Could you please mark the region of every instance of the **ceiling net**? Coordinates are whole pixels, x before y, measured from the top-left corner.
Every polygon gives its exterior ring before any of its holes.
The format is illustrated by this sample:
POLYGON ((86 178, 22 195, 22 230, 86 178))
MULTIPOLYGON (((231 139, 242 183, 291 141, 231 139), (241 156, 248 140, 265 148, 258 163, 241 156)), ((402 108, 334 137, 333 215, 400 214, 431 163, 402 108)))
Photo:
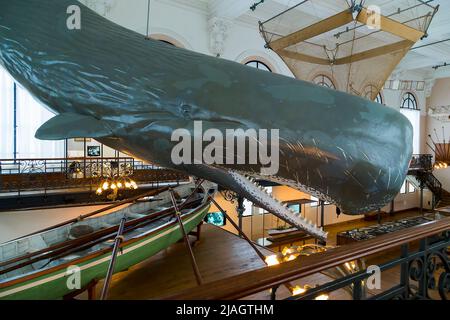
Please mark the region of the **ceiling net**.
POLYGON ((317 0, 309 0, 300 2, 277 15, 260 24, 260 30, 268 46, 280 56, 298 79, 310 81, 374 100, 392 72, 413 45, 424 36, 437 9, 429 4, 432 1, 404 0, 395 1, 372 0, 370 6, 365 6, 364 1, 339 0, 335 1, 317 0))

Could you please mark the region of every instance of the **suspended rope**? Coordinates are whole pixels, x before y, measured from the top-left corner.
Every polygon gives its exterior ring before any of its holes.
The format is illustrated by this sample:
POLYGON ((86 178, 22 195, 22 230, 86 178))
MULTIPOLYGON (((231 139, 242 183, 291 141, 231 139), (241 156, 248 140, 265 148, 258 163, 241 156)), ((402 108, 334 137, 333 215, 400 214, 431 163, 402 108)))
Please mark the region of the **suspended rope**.
MULTIPOLYGON (((347 92, 349 92, 349 90, 351 87, 350 79, 351 77, 351 71, 353 63, 352 60, 354 52, 354 48, 356 35, 356 29, 354 29, 353 32, 353 39, 351 45, 350 58, 350 62, 348 70, 347 79, 347 92)), ((357 23, 357 20, 355 20, 354 24, 356 27, 357 23)))
POLYGON ((146 39, 150 39, 150 1, 152 0, 148 0, 147 16, 146 31, 146 39))

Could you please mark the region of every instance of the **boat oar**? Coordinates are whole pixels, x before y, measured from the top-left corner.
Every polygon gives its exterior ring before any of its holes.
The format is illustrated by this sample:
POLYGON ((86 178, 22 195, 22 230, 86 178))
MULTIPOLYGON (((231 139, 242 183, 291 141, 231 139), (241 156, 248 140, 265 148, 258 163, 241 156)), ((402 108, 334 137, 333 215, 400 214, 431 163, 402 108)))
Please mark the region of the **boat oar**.
MULTIPOLYGON (((173 206, 175 210, 175 215, 179 225, 180 230, 183 236, 186 247, 189 253, 189 255, 191 262, 196 278, 198 285, 202 285, 203 281, 197 265, 196 260, 194 256, 192 248, 190 243, 185 229, 181 218, 181 213, 177 205, 174 193, 174 191, 170 188, 169 190, 173 206)), ((198 189, 202 183, 203 182, 199 183, 196 189, 198 189)))
POLYGON ((104 285, 102 290, 100 299, 102 300, 106 300, 108 296, 109 289, 112 276, 113 275, 117 257, 118 252, 121 244, 124 240, 123 233, 126 220, 125 214, 121 220, 119 229, 116 236, 112 253, 106 277, 105 278, 104 285))

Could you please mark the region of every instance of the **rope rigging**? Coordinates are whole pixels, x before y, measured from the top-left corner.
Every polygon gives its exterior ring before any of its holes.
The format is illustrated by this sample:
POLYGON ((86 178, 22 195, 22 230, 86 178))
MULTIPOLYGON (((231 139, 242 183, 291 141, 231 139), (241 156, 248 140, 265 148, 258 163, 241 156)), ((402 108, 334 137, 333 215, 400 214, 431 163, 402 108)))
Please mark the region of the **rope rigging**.
POLYGON ((296 5, 260 23, 260 30, 266 43, 266 48, 270 48, 278 54, 287 64, 296 77, 303 80, 310 81, 318 74, 331 75, 332 82, 336 82, 342 91, 360 95, 367 91, 367 87, 372 86, 376 89, 370 94, 372 99, 376 97, 376 91, 380 91, 390 74, 414 44, 425 37, 431 21, 438 10, 438 6, 434 7, 429 4, 433 0, 428 0, 412 3, 405 3, 403 7, 391 12, 387 15, 382 15, 379 11, 393 7, 385 3, 380 9, 370 6, 370 1, 362 0, 342 0, 325 12, 316 10, 314 0, 297 1, 296 5), (307 2, 307 6, 297 7, 307 2), (376 18, 371 16, 377 14, 376 18))

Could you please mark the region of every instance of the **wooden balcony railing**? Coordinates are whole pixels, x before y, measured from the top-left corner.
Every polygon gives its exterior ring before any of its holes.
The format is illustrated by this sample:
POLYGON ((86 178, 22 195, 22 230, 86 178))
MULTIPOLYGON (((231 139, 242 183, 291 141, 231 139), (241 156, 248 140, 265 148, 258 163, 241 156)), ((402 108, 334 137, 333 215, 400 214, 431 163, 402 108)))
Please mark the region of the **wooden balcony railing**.
MULTIPOLYGON (((438 221, 434 221, 424 225, 406 229, 369 240, 331 249, 325 252, 302 257, 295 260, 270 267, 266 267, 217 281, 204 284, 168 298, 171 299, 192 300, 215 299, 213 300, 240 299, 270 289, 274 292, 279 286, 344 264, 351 261, 382 253, 397 248, 401 248, 401 256, 380 266, 381 272, 401 265, 401 274, 399 284, 370 299, 386 299, 399 298, 403 299, 420 298, 430 298, 429 291, 432 287, 439 290, 440 298, 449 298, 450 280, 450 267, 448 255, 448 249, 450 245, 450 217, 438 221), (418 251, 410 251, 408 245, 417 241, 421 243, 418 251), (414 293, 410 285, 410 279, 418 282, 418 290, 414 293), (439 265, 443 270, 438 280, 435 280, 435 273, 439 265)), ((361 290, 361 285, 370 275, 365 270, 341 278, 324 285, 309 290, 303 294, 292 297, 288 299, 313 299, 322 293, 328 293, 353 284, 353 299, 362 299, 361 290)))

